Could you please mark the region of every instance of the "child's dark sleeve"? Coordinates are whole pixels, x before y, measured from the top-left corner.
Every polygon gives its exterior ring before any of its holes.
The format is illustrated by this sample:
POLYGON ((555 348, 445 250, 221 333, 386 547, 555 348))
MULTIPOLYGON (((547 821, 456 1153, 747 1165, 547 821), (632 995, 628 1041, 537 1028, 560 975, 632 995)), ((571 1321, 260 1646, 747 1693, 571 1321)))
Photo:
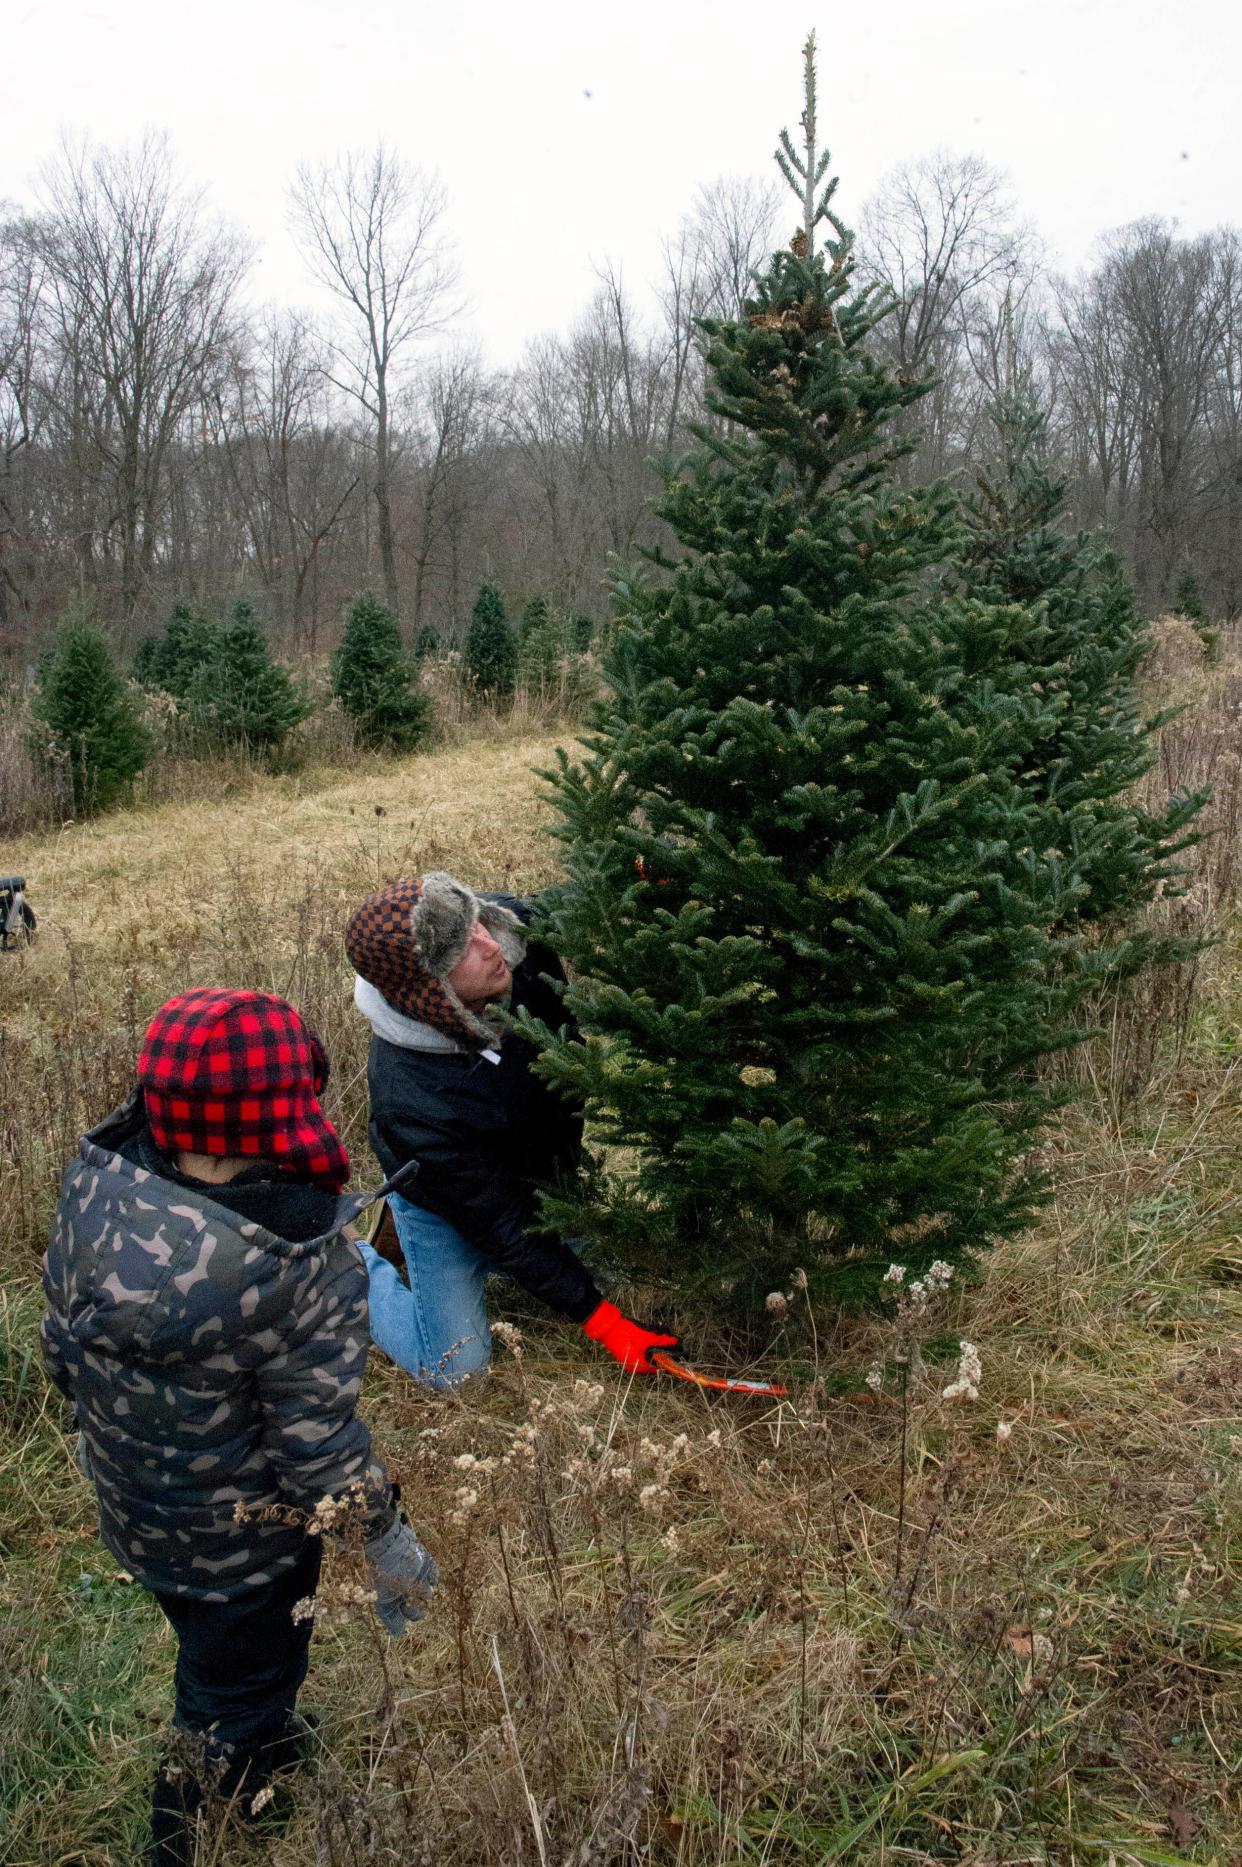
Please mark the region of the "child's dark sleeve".
POLYGON ((72 1338, 68 1326, 70 1299, 70 1277, 63 1253, 53 1253, 57 1233, 54 1228, 52 1243, 43 1260, 42 1281, 47 1307, 40 1328, 40 1346, 47 1373, 58 1390, 72 1405, 76 1404, 73 1375, 72 1338))
POLYGON ((325 1498, 338 1499, 358 1487, 364 1499, 367 1537, 381 1533, 393 1519, 392 1489, 383 1465, 373 1452, 369 1430, 355 1411, 369 1347, 366 1284, 354 1247, 338 1236, 319 1261, 314 1274, 300 1292, 279 1351, 258 1366, 255 1375, 265 1443, 284 1501, 309 1513, 325 1498))

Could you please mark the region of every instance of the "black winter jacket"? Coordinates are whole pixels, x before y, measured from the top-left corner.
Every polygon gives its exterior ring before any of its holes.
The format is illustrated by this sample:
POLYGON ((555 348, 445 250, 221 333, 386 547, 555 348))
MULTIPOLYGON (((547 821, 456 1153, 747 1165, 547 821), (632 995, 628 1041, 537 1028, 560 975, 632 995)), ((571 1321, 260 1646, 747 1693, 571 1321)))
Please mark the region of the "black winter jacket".
MULTIPOLYGON (((602 1299, 585 1266, 561 1238, 527 1231, 538 1212, 538 1188, 575 1174, 581 1161, 582 1115, 533 1074, 531 1045, 519 1035, 508 1035, 498 1049, 499 1062, 476 1050, 455 1052, 406 1049, 375 1036, 368 1058, 371 1144, 387 1178, 413 1160, 418 1174, 401 1191, 411 1202, 437 1214, 474 1245, 497 1271, 506 1273, 550 1306, 582 1323, 602 1299)), ((568 1018, 558 990, 542 974, 563 985, 565 974, 548 948, 532 944, 514 972, 511 1009, 527 1008, 555 1028, 568 1018)), ((505 895, 487 895, 529 921, 530 905, 505 895)))

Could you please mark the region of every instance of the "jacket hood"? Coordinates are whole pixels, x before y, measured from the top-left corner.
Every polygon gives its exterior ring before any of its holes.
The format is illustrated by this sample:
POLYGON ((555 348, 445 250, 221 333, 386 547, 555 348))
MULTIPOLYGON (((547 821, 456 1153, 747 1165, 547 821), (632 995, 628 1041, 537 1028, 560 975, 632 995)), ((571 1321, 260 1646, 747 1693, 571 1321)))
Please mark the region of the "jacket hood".
POLYGON ((357 974, 355 978, 354 997, 355 1007, 370 1023, 375 1036, 400 1048, 440 1054, 462 1054, 469 1048, 464 1041, 432 1025, 408 1016, 396 1009, 370 981, 357 974))
POLYGON ((288 1242, 199 1194, 135 1165, 115 1150, 144 1120, 140 1096, 137 1092, 87 1135, 67 1170, 47 1260, 47 1273, 61 1282, 61 1301, 68 1328, 83 1349, 159 1362, 199 1361, 244 1338, 272 1354, 302 1282, 327 1245, 367 1202, 369 1196, 341 1196, 334 1225, 317 1239, 288 1242))

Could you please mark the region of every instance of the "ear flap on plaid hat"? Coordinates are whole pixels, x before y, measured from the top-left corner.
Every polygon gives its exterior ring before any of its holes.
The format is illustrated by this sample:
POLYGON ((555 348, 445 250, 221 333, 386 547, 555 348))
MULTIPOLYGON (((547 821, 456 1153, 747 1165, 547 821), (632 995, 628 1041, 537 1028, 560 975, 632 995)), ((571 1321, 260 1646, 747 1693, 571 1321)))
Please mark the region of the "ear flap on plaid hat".
POLYGON ((413 944, 431 976, 442 983, 464 955, 479 914, 479 902, 474 893, 447 873, 435 871, 422 878, 418 900, 410 914, 410 933, 413 944))

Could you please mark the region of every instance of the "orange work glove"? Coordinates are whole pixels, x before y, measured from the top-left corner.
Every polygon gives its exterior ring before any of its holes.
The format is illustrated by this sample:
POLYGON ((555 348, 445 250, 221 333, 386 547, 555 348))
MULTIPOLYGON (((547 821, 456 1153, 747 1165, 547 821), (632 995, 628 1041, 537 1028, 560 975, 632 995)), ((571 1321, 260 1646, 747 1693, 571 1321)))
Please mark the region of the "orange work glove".
POLYGON ((645 1329, 626 1317, 610 1302, 602 1301, 582 1325, 585 1333, 602 1346, 629 1372, 654 1372, 649 1356, 652 1349, 662 1347, 675 1349, 680 1341, 678 1337, 645 1329))

